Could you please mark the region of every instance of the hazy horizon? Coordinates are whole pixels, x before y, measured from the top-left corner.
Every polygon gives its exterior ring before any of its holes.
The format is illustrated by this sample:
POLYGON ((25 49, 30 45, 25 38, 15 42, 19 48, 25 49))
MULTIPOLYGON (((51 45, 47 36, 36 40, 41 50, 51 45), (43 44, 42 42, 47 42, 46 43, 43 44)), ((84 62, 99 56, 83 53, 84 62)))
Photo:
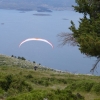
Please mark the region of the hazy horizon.
POLYGON ((64 0, 0 0, 0 9, 8 9, 17 10, 15 9, 23 10, 27 10, 25 11, 32 10, 36 10, 41 9, 38 7, 41 7, 52 10, 57 9, 55 10, 60 10, 71 9, 68 7, 73 7, 71 6, 76 4, 75 1, 76 0, 66 0, 68 1, 64 0))

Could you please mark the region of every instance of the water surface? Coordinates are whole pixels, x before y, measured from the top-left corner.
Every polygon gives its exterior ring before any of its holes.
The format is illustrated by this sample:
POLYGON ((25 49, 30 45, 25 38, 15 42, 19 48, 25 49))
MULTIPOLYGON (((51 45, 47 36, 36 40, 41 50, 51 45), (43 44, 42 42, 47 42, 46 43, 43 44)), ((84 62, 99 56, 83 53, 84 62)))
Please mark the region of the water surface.
MULTIPOLYGON (((77 13, 73 11, 54 11, 51 13, 42 13, 34 11, 22 12, 14 10, 2 10, 1 8, 0 13, 0 53, 3 54, 11 56, 12 55, 24 57, 28 60, 37 62, 44 66, 60 70, 72 72, 85 74, 89 73, 90 70, 95 62, 96 59, 94 58, 87 58, 85 55, 81 54, 77 47, 73 47, 69 45, 63 46, 65 47, 60 47, 58 46, 59 44, 57 35, 60 33, 65 32, 70 32, 69 28, 71 24, 70 23, 70 22, 72 19, 78 28, 78 21, 82 16, 82 14, 77 13), (42 38, 49 40, 54 46, 54 49, 51 48, 47 43, 34 41, 28 42, 24 44, 19 48, 18 45, 19 47, 20 42, 27 38, 33 38, 31 37, 42 38), (50 15, 48 16, 42 16, 44 15, 50 15), (38 15, 40 16, 35 16, 38 15)), ((98 67, 98 73, 95 74, 99 75, 100 74, 100 70, 99 72, 100 67, 98 67)))

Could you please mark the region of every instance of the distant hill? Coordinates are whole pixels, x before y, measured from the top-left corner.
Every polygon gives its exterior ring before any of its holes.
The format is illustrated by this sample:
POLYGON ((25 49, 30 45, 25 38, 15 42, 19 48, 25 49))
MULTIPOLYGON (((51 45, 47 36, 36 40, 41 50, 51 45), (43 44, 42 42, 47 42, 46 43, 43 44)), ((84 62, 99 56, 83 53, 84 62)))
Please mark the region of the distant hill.
POLYGON ((15 66, 20 67, 24 68, 22 67, 27 68, 31 68, 35 66, 35 64, 31 62, 26 60, 22 60, 15 57, 12 57, 4 55, 0 55, 0 66, 15 66))
POLYGON ((56 71, 55 69, 49 68, 45 66, 41 66, 43 65, 37 63, 34 61, 32 62, 25 59, 20 59, 25 57, 20 57, 12 56, 14 57, 0 54, 0 66, 4 66, 17 67, 28 69, 30 69, 34 70, 35 65, 38 69, 39 70, 43 70, 56 71))
POLYGON ((13 9, 24 10, 28 10, 26 11, 31 10, 38 10, 41 6, 42 8, 40 9, 45 8, 52 10, 63 10, 70 9, 72 5, 75 5, 75 0, 0 0, 0 9, 13 9))

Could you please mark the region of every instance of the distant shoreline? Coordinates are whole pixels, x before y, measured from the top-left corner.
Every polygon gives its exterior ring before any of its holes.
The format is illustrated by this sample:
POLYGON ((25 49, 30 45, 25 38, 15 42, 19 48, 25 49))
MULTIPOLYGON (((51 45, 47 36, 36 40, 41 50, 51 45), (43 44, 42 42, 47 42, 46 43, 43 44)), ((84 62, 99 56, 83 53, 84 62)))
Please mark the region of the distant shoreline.
POLYGON ((59 9, 61 8, 57 9, 58 8, 53 9, 41 8, 37 9, 33 9, 29 8, 31 9, 26 8, 22 8, 20 10, 20 8, 18 9, 14 8, 16 9, 8 8, 0 8, 0 9, 5 10, 17 10, 23 12, 27 11, 31 11, 44 12, 49 12, 49 13, 53 11, 53 10, 58 11, 63 11, 68 10, 72 11, 74 10, 70 7, 65 9, 59 9))

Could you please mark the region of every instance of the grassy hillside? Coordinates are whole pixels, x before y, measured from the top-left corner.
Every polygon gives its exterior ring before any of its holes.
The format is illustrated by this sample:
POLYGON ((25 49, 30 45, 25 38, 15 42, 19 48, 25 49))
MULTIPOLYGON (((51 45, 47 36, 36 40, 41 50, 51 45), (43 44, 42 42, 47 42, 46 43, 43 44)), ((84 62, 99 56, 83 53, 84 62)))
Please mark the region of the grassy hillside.
POLYGON ((100 100, 100 76, 95 76, 81 75, 77 75, 66 73, 58 72, 52 69, 40 66, 40 65, 33 63, 29 61, 23 60, 16 58, 3 55, 0 55, 0 100, 100 100), (35 65, 38 65, 38 69, 36 71, 33 69, 35 65))

